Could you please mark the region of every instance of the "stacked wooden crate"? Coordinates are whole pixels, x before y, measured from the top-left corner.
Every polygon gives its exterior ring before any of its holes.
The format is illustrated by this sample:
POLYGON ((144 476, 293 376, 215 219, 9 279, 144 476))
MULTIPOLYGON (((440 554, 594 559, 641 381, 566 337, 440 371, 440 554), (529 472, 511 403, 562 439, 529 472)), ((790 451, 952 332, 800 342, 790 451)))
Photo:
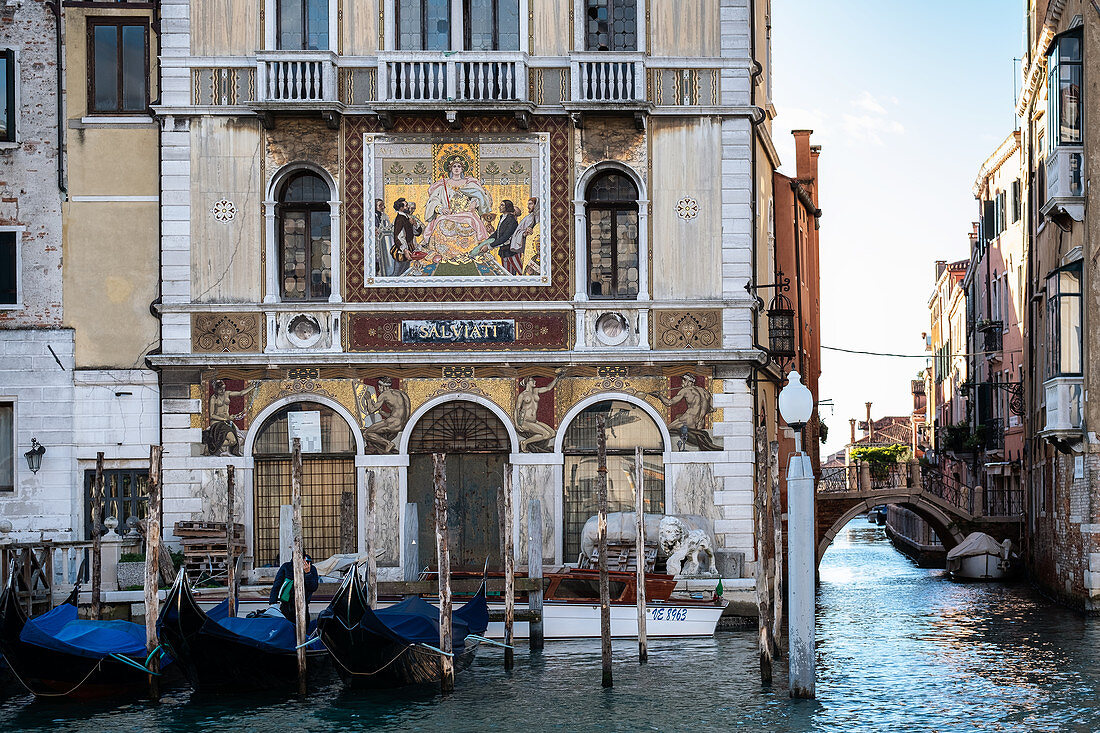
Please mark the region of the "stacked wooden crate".
MULTIPOLYGON (((189 580, 193 583, 208 581, 225 583, 227 576, 227 536, 226 523, 220 522, 180 521, 175 524, 174 534, 180 539, 184 555, 184 567, 189 580)), ((244 529, 243 524, 234 524, 233 540, 234 558, 240 557, 245 552, 244 529)))

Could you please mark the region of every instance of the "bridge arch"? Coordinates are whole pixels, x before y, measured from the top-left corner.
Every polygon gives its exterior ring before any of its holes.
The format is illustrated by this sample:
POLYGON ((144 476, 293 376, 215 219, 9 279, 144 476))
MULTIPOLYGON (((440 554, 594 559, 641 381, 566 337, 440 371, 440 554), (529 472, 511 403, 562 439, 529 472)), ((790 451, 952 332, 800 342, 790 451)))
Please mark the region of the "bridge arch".
POLYGON ((872 507, 887 504, 895 504, 909 509, 928 522, 946 549, 950 549, 962 541, 965 535, 958 523, 957 519, 922 494, 916 494, 905 492, 891 493, 884 492, 868 497, 857 499, 840 510, 839 516, 834 512, 825 511, 823 516, 822 496, 818 495, 818 527, 827 526, 824 532, 819 534, 816 552, 816 561, 819 565, 824 554, 836 536, 847 523, 861 514, 866 514, 872 507), (832 519, 829 514, 837 517, 832 519))

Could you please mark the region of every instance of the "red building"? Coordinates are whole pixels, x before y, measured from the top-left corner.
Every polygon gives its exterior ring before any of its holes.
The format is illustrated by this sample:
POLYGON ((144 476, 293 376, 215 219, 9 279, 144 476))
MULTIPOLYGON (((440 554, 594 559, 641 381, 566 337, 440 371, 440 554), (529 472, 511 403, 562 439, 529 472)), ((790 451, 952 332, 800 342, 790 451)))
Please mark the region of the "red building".
MULTIPOLYGON (((820 354, 820 327, 819 234, 821 211, 819 207, 818 161, 820 146, 810 144, 811 130, 796 130, 791 133, 795 139, 796 175, 791 177, 778 172, 774 174, 774 206, 776 269, 781 275, 780 282, 790 281, 790 289, 779 293, 789 299, 795 312, 794 355, 790 368, 798 371, 817 403, 820 398, 818 385, 821 371, 820 354)), ((821 435, 824 429, 817 411, 804 432, 803 450, 811 457, 816 473, 820 473, 820 457, 821 435)), ((780 451, 781 475, 785 475, 786 456, 794 450, 793 437, 781 437, 780 451)))

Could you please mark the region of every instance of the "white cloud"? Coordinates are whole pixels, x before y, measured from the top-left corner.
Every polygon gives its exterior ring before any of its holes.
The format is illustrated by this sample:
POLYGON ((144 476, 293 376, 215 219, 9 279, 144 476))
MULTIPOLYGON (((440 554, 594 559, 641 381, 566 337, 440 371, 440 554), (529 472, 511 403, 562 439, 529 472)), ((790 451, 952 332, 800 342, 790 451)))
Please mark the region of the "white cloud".
MULTIPOLYGON (((877 146, 885 145, 884 137, 891 135, 903 135, 905 130, 903 125, 890 117, 886 109, 870 92, 865 90, 849 104, 854 111, 862 112, 861 114, 845 113, 841 114, 841 126, 849 143, 867 143, 877 146)), ((898 105, 898 99, 891 97, 885 100, 893 105, 898 105)))
POLYGON ((873 114, 882 115, 886 115, 886 110, 869 92, 864 90, 858 99, 853 102, 854 106, 865 111, 873 114))

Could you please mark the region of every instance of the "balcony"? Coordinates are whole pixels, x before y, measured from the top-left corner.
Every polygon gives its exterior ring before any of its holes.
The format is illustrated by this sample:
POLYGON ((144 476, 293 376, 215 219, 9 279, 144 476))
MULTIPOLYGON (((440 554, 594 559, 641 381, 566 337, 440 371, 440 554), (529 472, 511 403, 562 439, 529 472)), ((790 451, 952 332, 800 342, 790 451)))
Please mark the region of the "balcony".
POLYGON ((1057 377, 1044 382, 1046 409, 1046 419, 1044 428, 1040 431, 1040 435, 1056 443, 1072 443, 1080 440, 1083 417, 1083 377, 1057 377))
POLYGON ((598 52, 573 55, 570 62, 571 100, 570 107, 580 109, 639 109, 647 107, 646 78, 644 55, 634 54, 616 54, 598 52))
POLYGON ((456 52, 447 54, 436 52, 401 52, 380 54, 378 60, 378 104, 403 109, 421 107, 437 109, 440 102, 478 108, 495 107, 515 108, 528 106, 528 72, 524 55, 519 53, 456 52))
POLYGON ((328 51, 274 51, 257 54, 257 101, 262 107, 291 109, 330 109, 339 105, 336 68, 336 55, 328 51))
POLYGON ((1004 446, 1004 421, 1000 418, 990 418, 985 421, 981 430, 981 435, 984 441, 984 447, 986 451, 994 451, 1003 450, 1004 446))
POLYGON ((987 358, 995 359, 1000 357, 1003 341, 1003 332, 1000 321, 995 321, 993 327, 984 331, 983 344, 983 350, 987 358))
POLYGON ((1041 215, 1048 215, 1059 210, 1063 211, 1076 221, 1083 221, 1084 213, 1083 147, 1075 145, 1060 145, 1047 155, 1046 162, 1046 199, 1040 210, 1041 215))

